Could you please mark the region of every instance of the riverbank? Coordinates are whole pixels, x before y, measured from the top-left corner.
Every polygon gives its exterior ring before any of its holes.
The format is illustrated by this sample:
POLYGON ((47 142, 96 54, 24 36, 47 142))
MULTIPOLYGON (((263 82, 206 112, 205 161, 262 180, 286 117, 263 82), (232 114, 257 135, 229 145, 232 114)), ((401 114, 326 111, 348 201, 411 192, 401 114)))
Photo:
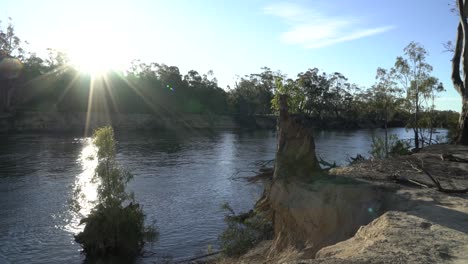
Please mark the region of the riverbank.
POLYGON ((325 175, 318 176, 308 181, 299 180, 279 181, 274 179, 266 185, 266 195, 257 205, 257 210, 265 210, 265 200, 275 227, 275 238, 270 241, 265 241, 237 260, 222 260, 221 263, 449 263, 468 263, 468 193, 459 191, 468 188, 468 147, 449 145, 433 145, 416 154, 381 160, 368 160, 345 167, 332 169, 325 175))
MULTIPOLYGON (((94 112, 88 114, 84 112, 49 112, 27 111, 20 111, 12 113, 0 113, 0 133, 17 132, 61 132, 84 131, 87 125, 90 131, 98 127, 110 125, 116 130, 133 131, 149 131, 157 129, 275 129, 277 122, 277 116, 271 115, 233 115, 176 113, 161 115, 137 113, 108 113, 94 112)), ((339 120, 320 120, 311 118, 311 121, 317 129, 338 129, 345 130, 382 128, 382 124, 378 124, 370 121, 364 121, 356 122, 343 119, 339 120)), ((400 120, 389 123, 389 128, 404 127, 406 123, 400 120)))
POLYGON ((159 129, 235 129, 240 128, 263 129, 273 129, 276 125, 276 117, 272 116, 249 116, 241 117, 233 115, 197 114, 179 114, 175 113, 170 115, 134 114, 127 114, 117 113, 109 114, 96 112, 88 113, 80 112, 76 113, 56 112, 19 112, 12 114, 4 114, 0 115, 0 133, 15 132, 57 132, 84 131, 87 127, 89 132, 95 128, 110 125, 116 130, 133 131, 149 131, 159 129))

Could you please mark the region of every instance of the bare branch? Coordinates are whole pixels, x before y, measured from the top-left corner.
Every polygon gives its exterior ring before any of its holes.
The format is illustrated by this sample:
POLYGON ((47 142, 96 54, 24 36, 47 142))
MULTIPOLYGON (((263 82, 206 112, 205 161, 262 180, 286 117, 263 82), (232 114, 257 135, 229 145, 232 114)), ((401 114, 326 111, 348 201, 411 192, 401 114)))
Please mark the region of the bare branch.
POLYGON ((424 168, 424 164, 422 159, 420 159, 421 165, 414 164, 410 163, 411 167, 420 171, 426 174, 436 186, 438 191, 446 193, 468 193, 468 188, 462 189, 447 189, 443 188, 438 179, 434 176, 426 169, 424 168))
POLYGON ((452 41, 447 41, 449 42, 443 43, 442 44, 444 48, 443 52, 448 52, 452 53, 455 52, 455 47, 452 41))

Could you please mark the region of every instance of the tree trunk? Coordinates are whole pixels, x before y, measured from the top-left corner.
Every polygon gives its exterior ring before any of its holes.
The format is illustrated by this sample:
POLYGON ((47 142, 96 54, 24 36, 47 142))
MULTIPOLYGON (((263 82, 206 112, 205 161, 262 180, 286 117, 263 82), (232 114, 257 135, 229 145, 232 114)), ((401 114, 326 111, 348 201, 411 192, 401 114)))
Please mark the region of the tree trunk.
POLYGON ((6 97, 5 101, 6 111, 8 111, 8 112, 12 110, 12 100, 15 90, 15 85, 13 80, 9 80, 6 92, 6 97))
POLYGON ((10 88, 10 81, 5 79, 0 81, 0 112, 5 111, 3 112, 7 112, 10 106, 10 93, 11 95, 10 88))
POLYGON ((413 126, 416 127, 412 130, 414 130, 415 138, 415 147, 417 151, 419 148, 419 125, 418 121, 419 107, 419 85, 417 79, 416 81, 416 109, 414 117, 414 122, 413 126))
POLYGON ((290 179, 294 178, 299 179, 304 179, 313 176, 315 172, 321 171, 319 163, 316 157, 313 133, 313 128, 311 120, 301 115, 291 115, 288 113, 287 96, 281 94, 280 99, 280 111, 278 123, 277 146, 275 169, 273 179, 290 179))
POLYGON ((429 143, 427 144, 432 145, 433 132, 434 130, 432 123, 431 122, 430 128, 429 143))
POLYGON ((385 153, 387 158, 389 153, 388 144, 388 114, 389 113, 385 112, 385 117, 384 122, 385 122, 384 126, 385 130, 385 153))
POLYGON ((457 0, 457 4, 458 8, 460 21, 457 30, 457 37, 456 44, 452 61, 452 81, 456 90, 458 91, 462 98, 463 104, 458 126, 458 131, 457 144, 468 145, 468 95, 466 91, 466 85, 468 85, 468 49, 467 45, 468 41, 468 33, 467 35, 468 27, 467 19, 468 5, 468 1, 464 0, 457 0), (459 75, 463 71, 463 78, 459 75))
POLYGON ((460 115, 459 124, 459 132, 457 140, 458 143, 464 145, 468 145, 468 99, 464 98, 463 100, 462 111, 460 115))
POLYGON ((420 128, 417 130, 419 131, 419 135, 421 143, 421 149, 424 148, 425 140, 423 130, 424 129, 420 128))
POLYGON ((417 128, 413 128, 414 134, 415 145, 415 149, 418 150, 419 148, 419 132, 417 128))
POLYGON ((432 102, 430 118, 430 128, 429 143, 427 144, 432 145, 432 141, 434 129, 434 111, 435 106, 434 103, 434 95, 432 95, 432 102))

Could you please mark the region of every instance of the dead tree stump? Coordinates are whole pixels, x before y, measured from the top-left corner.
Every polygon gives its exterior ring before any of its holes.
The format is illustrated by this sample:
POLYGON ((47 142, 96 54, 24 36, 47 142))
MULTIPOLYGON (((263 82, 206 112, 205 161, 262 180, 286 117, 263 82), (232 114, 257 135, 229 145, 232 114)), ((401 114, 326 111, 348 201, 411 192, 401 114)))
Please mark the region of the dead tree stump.
POLYGON ((313 172, 321 171, 319 163, 316 157, 312 123, 309 119, 302 115, 292 115, 288 113, 287 96, 282 94, 280 97, 280 111, 277 132, 277 147, 275 169, 273 178, 276 179, 306 178, 311 176, 313 172))

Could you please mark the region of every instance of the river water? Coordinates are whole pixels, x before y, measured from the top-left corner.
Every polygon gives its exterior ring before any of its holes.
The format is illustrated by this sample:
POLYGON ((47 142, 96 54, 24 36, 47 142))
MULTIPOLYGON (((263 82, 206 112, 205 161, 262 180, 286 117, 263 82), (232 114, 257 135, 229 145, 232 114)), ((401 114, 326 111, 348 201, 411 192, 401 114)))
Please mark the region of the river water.
MULTIPOLYGON (((223 217, 224 213, 219 207, 227 201, 237 211, 249 210, 261 193, 263 187, 234 178, 238 176, 251 176, 260 162, 274 159, 276 134, 272 131, 261 131, 245 132, 223 131, 212 132, 202 131, 178 132, 169 131, 153 133, 117 133, 118 147, 118 161, 135 176, 129 187, 135 194, 135 198, 143 207, 149 224, 154 222, 160 233, 159 241, 147 246, 147 250, 158 254, 151 257, 140 259, 138 263, 152 263, 162 256, 171 256, 176 260, 207 252, 208 247, 217 248, 217 238, 224 228, 223 217)), ((79 185, 84 194, 81 213, 86 214, 92 206, 88 202, 95 198, 95 187, 90 181, 97 161, 88 157, 96 151, 89 139, 74 135, 19 134, 15 135, 0 135, 0 263, 82 263, 84 259, 79 247, 72 237, 83 228, 78 225, 80 216, 71 210, 69 201, 73 196, 74 191, 79 185)), ((383 130, 366 130, 336 131, 315 131, 317 153, 325 160, 342 165, 348 163, 348 158, 359 153, 368 156, 372 133, 382 134, 383 130)), ((401 138, 410 138, 412 133, 402 128, 390 129, 401 138)), ((446 135, 446 130, 439 130, 439 138, 446 135)))

